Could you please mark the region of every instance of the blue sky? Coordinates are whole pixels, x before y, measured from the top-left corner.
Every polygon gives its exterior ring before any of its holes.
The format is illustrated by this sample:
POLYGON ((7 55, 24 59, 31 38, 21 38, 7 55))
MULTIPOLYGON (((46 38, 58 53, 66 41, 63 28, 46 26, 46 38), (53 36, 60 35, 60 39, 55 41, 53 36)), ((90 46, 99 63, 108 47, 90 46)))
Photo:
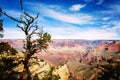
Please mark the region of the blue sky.
MULTIPOLYGON (((94 39, 120 39, 120 0, 23 0, 23 6, 26 12, 27 12, 34 16, 38 13, 40 13, 39 17, 37 20, 38 23, 40 27, 44 26, 44 31, 49 33, 52 35, 52 39, 94 39)), ((4 35, 4 39, 23 39, 24 37, 24 35, 20 29, 16 27, 16 25, 17 23, 4 16, 0 17, 0 18, 4 20, 4 29, 5 27, 4 35)), ((0 7, 2 7, 5 12, 14 17, 19 19, 19 17, 21 14, 21 12, 19 6, 19 0, 0 0, 0 7)))

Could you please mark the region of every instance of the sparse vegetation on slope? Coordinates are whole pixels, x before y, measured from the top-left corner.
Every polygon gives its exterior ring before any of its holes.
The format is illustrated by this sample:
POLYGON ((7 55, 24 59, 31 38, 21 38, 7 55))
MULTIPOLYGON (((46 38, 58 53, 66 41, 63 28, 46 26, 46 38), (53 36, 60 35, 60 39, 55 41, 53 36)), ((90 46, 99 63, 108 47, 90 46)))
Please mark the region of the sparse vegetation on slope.
POLYGON ((6 42, 1 42, 0 45, 0 54, 5 53, 3 52, 7 53, 16 54, 17 52, 17 50, 12 47, 6 42))

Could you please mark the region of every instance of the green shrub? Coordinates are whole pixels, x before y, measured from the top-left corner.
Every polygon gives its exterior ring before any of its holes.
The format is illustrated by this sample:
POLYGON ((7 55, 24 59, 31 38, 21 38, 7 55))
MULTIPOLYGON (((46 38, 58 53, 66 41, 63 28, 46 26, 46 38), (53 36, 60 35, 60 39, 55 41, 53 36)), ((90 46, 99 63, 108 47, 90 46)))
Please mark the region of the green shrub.
POLYGON ((59 80, 60 78, 60 76, 58 75, 53 74, 53 72, 55 68, 56 67, 51 67, 49 71, 47 71, 42 79, 43 80, 59 80))
POLYGON ((102 65, 101 67, 106 71, 102 72, 105 74, 100 75, 102 76, 97 79, 98 80, 120 80, 120 64, 115 63, 113 63, 117 65, 113 67, 111 64, 102 65))
POLYGON ((34 75, 33 80, 40 80, 37 74, 35 74, 35 77, 34 75))
POLYGON ((5 58, 0 58, 0 80, 19 80, 21 77, 22 76, 21 73, 17 72, 16 72, 12 69, 18 65, 19 64, 15 63, 14 64, 14 59, 12 58, 3 57, 5 58))
POLYGON ((9 53, 9 51, 12 55, 13 54, 17 53, 17 50, 12 47, 6 42, 1 42, 0 45, 0 54, 4 52, 9 53))

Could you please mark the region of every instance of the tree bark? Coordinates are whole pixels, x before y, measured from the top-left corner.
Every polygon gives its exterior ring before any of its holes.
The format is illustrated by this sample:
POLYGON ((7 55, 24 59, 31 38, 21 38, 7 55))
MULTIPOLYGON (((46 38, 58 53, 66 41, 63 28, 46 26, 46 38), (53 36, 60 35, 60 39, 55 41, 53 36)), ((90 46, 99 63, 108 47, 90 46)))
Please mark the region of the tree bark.
POLYGON ((25 53, 25 59, 23 63, 24 67, 23 74, 23 80, 31 80, 31 74, 29 68, 29 61, 31 56, 30 55, 30 51, 28 49, 25 53))
POLYGON ((31 80, 31 74, 29 68, 29 61, 31 57, 31 50, 30 52, 31 48, 31 42, 29 34, 26 32, 25 31, 26 39, 26 48, 25 55, 25 59, 23 63, 24 67, 23 73, 24 75, 23 76, 23 80, 31 80))

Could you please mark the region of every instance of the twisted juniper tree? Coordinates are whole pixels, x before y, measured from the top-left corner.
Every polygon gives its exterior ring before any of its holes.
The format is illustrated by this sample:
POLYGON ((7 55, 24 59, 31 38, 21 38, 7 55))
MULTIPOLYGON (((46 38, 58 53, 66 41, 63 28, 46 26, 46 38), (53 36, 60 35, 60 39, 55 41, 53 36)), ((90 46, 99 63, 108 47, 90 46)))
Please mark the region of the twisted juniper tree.
POLYGON ((48 42, 50 42, 51 36, 50 34, 46 33, 44 33, 42 29, 38 27, 37 22, 35 22, 39 15, 38 13, 36 16, 36 17, 31 16, 30 14, 25 11, 22 4, 22 0, 20 0, 20 8, 22 12, 22 14, 19 19, 14 18, 14 16, 7 15, 9 14, 7 13, 1 9, 1 14, 2 14, 15 21, 18 22, 17 27, 21 29, 25 35, 25 39, 24 48, 25 49, 24 54, 24 58, 23 63, 24 67, 23 74, 23 80, 31 80, 31 74, 29 68, 29 60, 30 60, 32 55, 39 51, 46 49, 48 45, 48 42), (33 41, 32 36, 33 36, 36 35, 38 36, 38 39, 34 40, 33 41))

